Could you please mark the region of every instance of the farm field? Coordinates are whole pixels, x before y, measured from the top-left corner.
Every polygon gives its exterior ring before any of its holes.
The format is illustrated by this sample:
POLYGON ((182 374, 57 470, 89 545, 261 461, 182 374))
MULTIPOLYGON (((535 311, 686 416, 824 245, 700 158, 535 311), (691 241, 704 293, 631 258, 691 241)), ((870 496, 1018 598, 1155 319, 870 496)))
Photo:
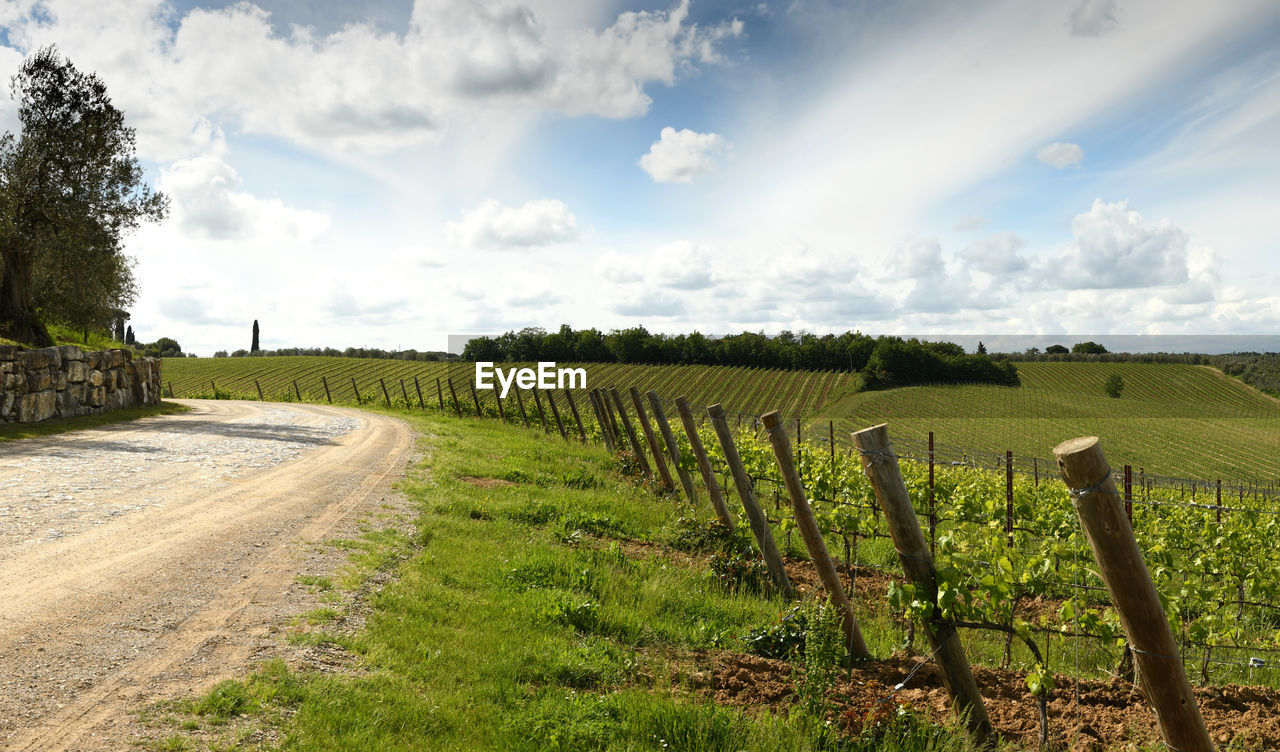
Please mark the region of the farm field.
MULTIPOLYGON (((413 381, 416 376, 428 403, 437 400, 435 380, 452 378, 461 400, 471 400, 465 386, 474 379, 474 364, 428 362, 313 356, 166 359, 163 370, 166 387, 171 383, 174 397, 211 396, 214 388, 231 396, 257 399, 256 379, 266 399, 297 399, 292 382, 296 380, 303 400, 326 401, 322 377, 327 380, 333 402, 356 402, 356 390, 364 401, 383 401, 380 379, 385 381, 392 398, 403 397, 399 383, 403 378, 411 401, 417 401, 413 381)), ((728 410, 757 415, 772 409, 782 409, 788 415, 813 415, 832 400, 852 393, 855 377, 843 372, 809 372, 711 366, 585 364, 591 387, 655 389, 666 399, 685 394, 693 404, 723 403, 728 410)), ((492 402, 491 393, 482 393, 482 400, 492 402)))
POLYGON ((820 410, 816 422, 835 421, 841 435, 877 423, 888 422, 892 435, 924 441, 931 430, 939 444, 1047 458, 1056 444, 1073 436, 1098 435, 1115 465, 1129 464, 1152 473, 1215 479, 1263 479, 1280 477, 1280 402, 1210 367, 1178 364, 1020 363, 1021 388, 980 385, 920 386, 853 394, 820 410), (1106 396, 1102 390, 1107 377, 1119 373, 1125 386, 1119 399, 1106 396))

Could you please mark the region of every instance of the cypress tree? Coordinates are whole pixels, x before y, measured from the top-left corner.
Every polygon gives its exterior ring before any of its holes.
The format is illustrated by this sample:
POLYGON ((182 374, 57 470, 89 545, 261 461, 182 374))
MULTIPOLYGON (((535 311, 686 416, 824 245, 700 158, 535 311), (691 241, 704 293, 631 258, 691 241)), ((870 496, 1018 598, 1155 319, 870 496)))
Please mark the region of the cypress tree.
POLYGON ((259 333, 259 325, 257 320, 254 320, 252 330, 252 340, 250 352, 256 352, 260 350, 259 333))

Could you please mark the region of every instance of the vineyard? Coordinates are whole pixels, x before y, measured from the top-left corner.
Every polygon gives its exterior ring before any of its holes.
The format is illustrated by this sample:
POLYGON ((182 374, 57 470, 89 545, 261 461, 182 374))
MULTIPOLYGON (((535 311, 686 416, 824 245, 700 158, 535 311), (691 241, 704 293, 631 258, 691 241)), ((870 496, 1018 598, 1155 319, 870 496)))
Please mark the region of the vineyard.
MULTIPOLYGON (((211 395, 214 388, 230 397, 258 399, 258 388, 267 400, 302 400, 347 403, 384 401, 381 384, 385 383, 392 398, 416 397, 414 377, 426 396, 436 400, 436 379, 452 379, 460 390, 474 380, 474 364, 305 356, 260 357, 164 360, 164 379, 176 397, 211 395)), ((591 387, 636 386, 666 394, 687 394, 692 399, 709 403, 720 401, 741 411, 759 413, 781 407, 796 415, 814 415, 833 400, 852 392, 855 378, 844 372, 793 371, 711 366, 585 364, 591 387)))
MULTIPOLYGON (((734 369, 616 366, 593 369, 591 391, 514 391, 504 402, 470 388, 471 369, 433 364, 342 361, 326 372, 320 358, 165 363, 179 397, 188 389, 261 389, 288 398, 348 400, 333 382, 355 378, 361 402, 485 417, 610 445, 630 470, 664 492, 693 498, 700 517, 708 515, 704 500, 721 495, 716 517, 751 535, 717 553, 710 563, 721 585, 735 591, 790 593, 788 578, 833 593, 863 594, 852 609, 878 626, 872 655, 901 649, 917 656, 929 648, 921 635, 941 625, 964 633, 965 664, 1019 675, 1022 687, 1009 690, 1039 712, 1038 733, 1028 731, 1026 719, 995 718, 1001 734, 1016 726, 1023 740, 1086 746, 1116 742, 1115 731, 1100 731, 1081 719, 1084 711, 1106 719, 1117 701, 1101 689, 1126 682, 1136 689, 1144 660, 1176 661, 1201 689, 1198 702, 1214 713, 1209 729, 1216 741, 1244 749, 1280 748, 1280 695, 1262 688, 1280 685, 1280 495, 1274 484, 1205 484, 1149 474, 1117 449, 1126 435, 1143 440, 1142 420, 1166 427, 1236 426, 1249 421, 1275 425, 1271 400, 1211 370, 1186 366, 1120 365, 1127 391, 1121 400, 1094 395, 1096 384, 1117 366, 1090 364, 1027 364, 1025 394, 1039 394, 1069 417, 1036 425, 1048 446, 1078 434, 1101 433, 1112 468, 1114 503, 1122 503, 1159 598, 1174 646, 1157 656, 1131 643, 1067 489, 1052 462, 923 442, 909 433, 948 424, 978 426, 980 418, 938 417, 939 407, 1024 422, 1033 402, 993 387, 922 388, 855 394, 835 375, 734 369), (861 429, 892 413, 894 459, 928 548, 933 584, 925 589, 902 574, 904 558, 848 429, 819 431, 813 416, 854 407, 842 424, 861 429), (729 394, 748 406, 770 401, 807 407, 767 436, 755 411, 731 413, 694 406, 672 429, 663 416, 681 413, 680 406, 657 396, 729 394), (807 503, 796 504, 785 474, 790 465, 807 503), (602 388, 641 376, 641 390, 602 388), (811 561, 809 570, 776 563, 777 550, 790 562, 811 561), (331 395, 316 394, 321 374, 330 383, 331 395), (776 432, 789 435, 784 464, 776 432), (1256 723, 1231 720, 1246 707, 1256 723), (435 387, 437 378, 453 379, 453 389, 435 387), (874 403, 885 411, 856 417, 874 403)), ((747 649, 767 659, 791 656, 797 627, 786 618, 746 639, 747 649)), ((1201 432, 1199 441, 1171 445, 1187 457, 1210 456, 1221 447, 1201 432)), ((1124 726, 1121 739, 1158 740, 1150 721, 1140 728, 1124 726)), ((907 680, 869 701, 890 701, 907 680)), ((1238 436, 1230 457, 1250 450, 1238 436)), ((1144 446, 1168 440, 1168 428, 1144 446)), ((1143 700, 1133 691, 1124 708, 1143 700)))
POLYGON ((897 435, 923 439, 931 430, 940 440, 995 450, 1012 449, 1016 454, 1042 456, 1064 437, 1093 434, 1107 437, 1109 454, 1114 462, 1207 478, 1280 478, 1280 402, 1210 367, 1174 364, 1018 363, 1023 386, 1015 388, 980 385, 911 387, 854 394, 822 409, 819 418, 834 420, 843 433, 888 420, 897 435), (1119 374, 1125 385, 1120 398, 1109 398, 1102 389, 1110 374, 1119 374))

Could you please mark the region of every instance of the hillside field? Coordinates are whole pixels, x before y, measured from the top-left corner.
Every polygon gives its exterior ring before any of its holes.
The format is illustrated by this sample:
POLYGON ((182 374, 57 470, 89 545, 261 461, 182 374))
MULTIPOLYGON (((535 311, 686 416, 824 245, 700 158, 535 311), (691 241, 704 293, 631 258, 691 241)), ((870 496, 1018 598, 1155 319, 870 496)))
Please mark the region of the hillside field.
MULTIPOLYGON (((702 366, 585 364, 591 386, 653 388, 667 400, 683 393, 696 405, 723 403, 727 409, 754 416, 778 408, 788 420, 800 417, 816 429, 834 421, 839 436, 876 423, 889 422, 892 435, 923 441, 932 430, 938 444, 1048 458, 1058 442, 1078 435, 1099 435, 1115 465, 1129 464, 1155 474, 1238 480, 1280 478, 1280 402, 1211 367, 1175 364, 1036 362, 1018 364, 1023 386, 958 385, 911 387, 859 393, 856 374, 702 366), (1119 374, 1125 386, 1119 398, 1106 397, 1102 387, 1110 374, 1119 374)), ((401 395, 401 379, 412 402, 417 400, 413 380, 417 376, 427 404, 437 401, 435 379, 452 378, 465 405, 471 398, 465 387, 474 377, 474 364, 297 356, 165 360, 163 373, 175 396, 211 396, 214 388, 233 396, 256 398, 256 379, 267 399, 292 399, 295 379, 304 400, 325 401, 321 377, 326 377, 334 402, 355 402, 352 378, 364 399, 382 401, 381 378, 394 400, 401 395)))

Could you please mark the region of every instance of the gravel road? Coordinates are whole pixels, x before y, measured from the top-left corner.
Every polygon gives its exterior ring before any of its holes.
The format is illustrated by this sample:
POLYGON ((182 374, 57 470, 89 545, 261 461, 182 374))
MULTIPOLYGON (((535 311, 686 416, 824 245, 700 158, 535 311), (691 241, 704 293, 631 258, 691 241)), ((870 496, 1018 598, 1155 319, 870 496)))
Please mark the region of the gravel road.
POLYGON ((412 450, 412 433, 402 421, 354 410, 318 406, 191 400, 189 412, 0 445, 0 733, 3 750, 76 750, 129 749, 128 721, 141 703, 204 687, 217 680, 241 675, 276 637, 270 634, 280 621, 315 542, 351 531, 390 498, 412 450))

